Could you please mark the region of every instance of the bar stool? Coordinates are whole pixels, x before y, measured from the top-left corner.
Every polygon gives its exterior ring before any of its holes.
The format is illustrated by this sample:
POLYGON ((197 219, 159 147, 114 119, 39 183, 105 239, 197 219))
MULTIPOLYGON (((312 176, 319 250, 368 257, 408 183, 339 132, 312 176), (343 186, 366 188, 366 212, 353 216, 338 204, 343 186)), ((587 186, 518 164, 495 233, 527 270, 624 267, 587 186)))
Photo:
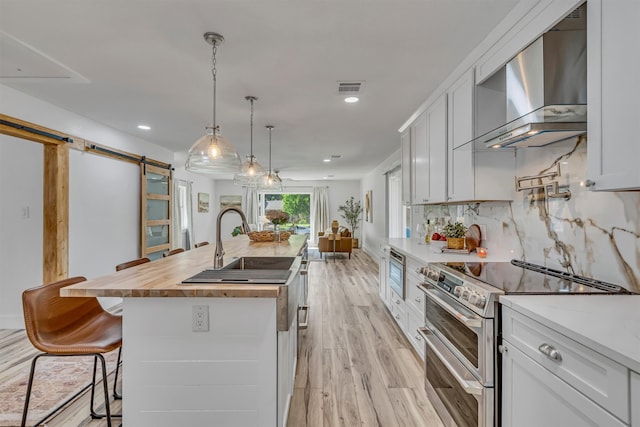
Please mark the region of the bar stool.
POLYGON ((207 241, 202 241, 204 242, 197 243, 195 244, 195 248, 200 248, 198 247, 209 245, 209 242, 207 241))
MULTIPOLYGON (((111 415, 107 379, 106 364, 103 354, 119 348, 116 372, 116 379, 120 363, 122 340, 122 318, 105 311, 95 297, 60 297, 60 288, 87 280, 83 277, 74 277, 26 290, 22 294, 24 317, 27 336, 33 345, 42 352, 36 355, 32 361, 21 425, 25 427, 37 360, 42 357, 94 356, 93 378, 91 386, 91 418, 106 418, 108 427, 112 427, 111 418, 122 415, 111 415), (99 358, 102 369, 103 390, 105 398, 105 414, 95 413, 94 404, 97 364, 99 358)), ((85 387, 44 418, 49 417, 86 390, 85 387)), ((44 419, 35 424, 39 425, 44 419)))
POLYGON ((181 253, 185 251, 183 248, 178 248, 172 250, 163 252, 163 257, 166 257, 171 256, 176 254, 181 253))
POLYGON ((129 268, 142 264, 147 263, 151 261, 148 257, 143 257, 116 265, 115 269, 117 270, 115 271, 120 271, 129 268))

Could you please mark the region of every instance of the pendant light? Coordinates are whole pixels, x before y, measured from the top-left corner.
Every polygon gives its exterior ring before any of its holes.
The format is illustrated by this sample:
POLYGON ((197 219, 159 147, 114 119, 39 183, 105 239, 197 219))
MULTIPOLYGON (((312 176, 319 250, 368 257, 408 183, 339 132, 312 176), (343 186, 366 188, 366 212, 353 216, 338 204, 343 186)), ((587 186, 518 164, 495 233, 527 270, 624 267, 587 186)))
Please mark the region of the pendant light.
POLYGON ((273 172, 271 163, 272 131, 275 126, 269 125, 265 126, 269 131, 269 168, 266 174, 264 174, 260 180, 259 188, 262 190, 274 191, 279 192, 283 191, 282 180, 273 172))
POLYGON ((234 177, 234 183, 246 187, 257 187, 260 179, 265 173, 264 168, 258 162, 253 153, 253 128, 254 102, 259 98, 252 96, 246 96, 245 99, 249 101, 251 105, 250 126, 250 155, 246 156, 246 161, 242 164, 241 169, 234 177))
POLYGON ((206 32, 204 36, 205 41, 212 46, 212 66, 213 88, 213 110, 212 123, 211 127, 206 127, 207 134, 198 139, 192 146, 189 151, 185 167, 188 171, 207 174, 227 174, 237 172, 240 167, 240 156, 232 145, 221 135, 219 126, 216 121, 216 58, 217 48, 224 40, 222 35, 212 32, 206 32))

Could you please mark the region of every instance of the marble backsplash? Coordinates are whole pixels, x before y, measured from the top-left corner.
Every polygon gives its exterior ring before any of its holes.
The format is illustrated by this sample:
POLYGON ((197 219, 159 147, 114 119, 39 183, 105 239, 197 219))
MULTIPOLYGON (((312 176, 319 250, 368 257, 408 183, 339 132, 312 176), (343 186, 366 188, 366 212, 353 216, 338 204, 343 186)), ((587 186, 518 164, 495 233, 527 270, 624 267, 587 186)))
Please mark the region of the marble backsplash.
POLYGON ((571 191, 570 199, 546 197, 543 190, 531 190, 515 191, 515 183, 510 183, 514 188, 512 202, 497 202, 462 205, 434 206, 414 206, 413 218, 456 220, 462 216, 466 225, 479 224, 483 232, 483 244, 490 253, 507 258, 516 258, 604 281, 618 284, 632 291, 640 292, 640 192, 593 192, 585 188, 587 158, 587 141, 584 136, 539 148, 518 149, 516 156, 516 173, 517 177, 540 175, 560 168, 559 187, 558 192, 571 191))

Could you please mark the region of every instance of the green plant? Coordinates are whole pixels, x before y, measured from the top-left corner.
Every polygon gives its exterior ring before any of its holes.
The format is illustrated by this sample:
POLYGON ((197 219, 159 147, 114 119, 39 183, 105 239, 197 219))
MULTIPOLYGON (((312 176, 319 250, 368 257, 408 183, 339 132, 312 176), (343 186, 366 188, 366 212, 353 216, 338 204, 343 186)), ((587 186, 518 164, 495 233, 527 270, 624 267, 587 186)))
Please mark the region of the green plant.
POLYGON ((344 218, 351 228, 352 235, 355 236, 355 232, 358 228, 361 217, 363 210, 360 201, 355 201, 353 196, 349 199, 348 199, 344 205, 339 206, 338 210, 343 212, 342 217, 344 218))
POLYGON ((467 231, 467 227, 465 227, 463 223, 459 222, 449 223, 443 227, 443 233, 446 237, 451 238, 461 238, 465 237, 467 231))
POLYGON ((243 233, 242 232, 241 226, 236 226, 231 233, 232 236, 235 237, 243 233))

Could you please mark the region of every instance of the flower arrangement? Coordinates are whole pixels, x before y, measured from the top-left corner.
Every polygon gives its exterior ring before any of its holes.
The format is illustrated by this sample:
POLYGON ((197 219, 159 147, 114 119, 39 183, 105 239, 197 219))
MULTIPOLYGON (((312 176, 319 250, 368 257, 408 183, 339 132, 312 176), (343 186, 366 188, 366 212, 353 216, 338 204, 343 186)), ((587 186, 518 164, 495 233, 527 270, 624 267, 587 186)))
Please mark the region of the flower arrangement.
POLYGON ((451 238, 464 238, 467 232, 467 227, 465 227, 463 223, 459 222, 451 223, 444 226, 443 233, 446 237, 451 238))
POLYGON ((266 218, 269 219, 272 224, 276 225, 280 225, 284 224, 288 222, 290 217, 289 214, 281 210, 267 210, 265 214, 266 218))

